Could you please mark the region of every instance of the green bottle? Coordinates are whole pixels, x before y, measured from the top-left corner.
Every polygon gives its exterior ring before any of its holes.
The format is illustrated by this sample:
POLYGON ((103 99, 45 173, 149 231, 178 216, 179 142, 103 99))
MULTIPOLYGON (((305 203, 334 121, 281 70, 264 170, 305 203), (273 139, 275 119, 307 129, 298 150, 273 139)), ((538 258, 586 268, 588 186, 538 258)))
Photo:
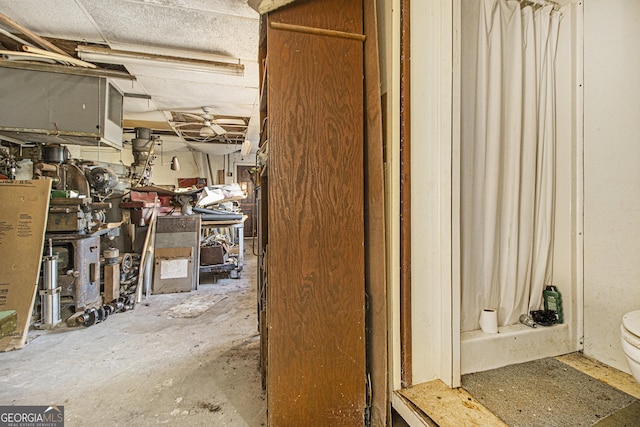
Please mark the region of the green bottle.
POLYGON ((562 324, 563 322, 563 317, 562 298, 560 293, 556 287, 552 285, 548 285, 543 292, 544 306, 545 310, 551 310, 556 311, 557 323, 562 324))

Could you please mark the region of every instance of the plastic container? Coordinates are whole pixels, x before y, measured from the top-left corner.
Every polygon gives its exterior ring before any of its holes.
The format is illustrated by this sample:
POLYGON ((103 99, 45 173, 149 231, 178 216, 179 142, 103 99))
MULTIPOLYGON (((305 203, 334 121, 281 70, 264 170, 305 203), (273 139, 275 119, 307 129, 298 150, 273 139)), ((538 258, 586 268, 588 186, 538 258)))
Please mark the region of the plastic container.
POLYGON ((545 310, 549 311, 550 309, 556 313, 557 321, 559 324, 563 323, 563 318, 562 297, 556 286, 548 285, 543 292, 544 306, 545 310))

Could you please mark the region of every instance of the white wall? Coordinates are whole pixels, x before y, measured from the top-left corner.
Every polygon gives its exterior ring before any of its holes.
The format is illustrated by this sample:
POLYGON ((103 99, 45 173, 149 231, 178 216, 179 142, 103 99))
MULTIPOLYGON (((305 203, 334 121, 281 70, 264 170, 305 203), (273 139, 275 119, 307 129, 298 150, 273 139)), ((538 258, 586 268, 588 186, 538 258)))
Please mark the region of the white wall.
MULTIPOLYGON (((164 151, 161 153, 157 151, 152 174, 152 182, 156 185, 163 185, 178 186, 178 178, 182 178, 205 177, 209 179, 208 172, 209 169, 206 163, 206 158, 202 153, 193 151, 164 151), (177 156, 180 166, 180 171, 175 171, 171 170, 170 164, 173 156, 177 156)), ((129 145, 125 145, 125 147, 121 152, 108 148, 103 148, 71 145, 67 147, 71 153, 71 157, 86 160, 91 160, 109 163, 129 165, 133 162, 133 154, 129 145)), ((222 169, 224 162, 223 156, 210 156, 211 162, 211 169, 216 180, 216 172, 218 168, 222 169)))
MULTIPOLYGON (((184 151, 180 152, 166 151, 161 154, 156 153, 156 158, 153 163, 152 176, 152 183, 155 185, 167 185, 178 186, 178 178, 199 177, 205 177, 204 173, 203 162, 199 153, 184 151), (180 166, 180 171, 175 171, 171 170, 170 164, 173 156, 177 156, 180 166)), ((121 158, 124 164, 128 166, 133 162, 133 156, 129 146, 125 146, 125 149, 120 153, 113 150, 106 149, 98 150, 97 148, 85 147, 78 147, 80 150, 80 154, 76 155, 75 150, 71 149, 73 157, 78 157, 87 160, 98 160, 102 162, 113 163, 120 163, 121 158)))
POLYGON ((390 374, 389 383, 391 390, 401 389, 400 342, 400 293, 399 289, 400 267, 399 234, 400 217, 399 210, 399 165, 399 60, 399 0, 386 1, 382 0, 377 0, 378 43, 381 85, 380 89, 383 101, 383 127, 385 143, 385 163, 384 167, 385 181, 385 195, 387 278, 388 336, 389 340, 388 355, 389 370, 390 374))
POLYGON ((452 386, 457 385, 454 373, 454 331, 458 322, 453 319, 460 313, 453 308, 452 261, 452 171, 452 135, 453 9, 451 0, 425 1, 411 1, 411 213, 412 339, 413 383, 417 384, 437 378, 452 386))
POLYGON ((226 170, 225 171, 225 183, 231 183, 238 182, 238 178, 236 175, 236 166, 241 165, 255 165, 256 161, 255 154, 244 156, 239 153, 233 153, 228 156, 224 156, 224 160, 222 169, 226 170), (230 171, 231 175, 228 175, 230 171))
POLYGON ((84 160, 105 162, 106 163, 112 163, 130 165, 133 161, 133 157, 131 147, 126 147, 121 151, 109 148, 74 145, 66 145, 71 158, 84 160))
POLYGON ((640 47, 640 3, 636 0, 584 0, 584 7, 584 102, 585 106, 584 129, 585 155, 584 159, 585 179, 585 227, 584 349, 585 354, 629 373, 619 342, 619 327, 624 313, 633 310, 640 310, 640 47))
POLYGON ((578 3, 562 8, 562 17, 558 39, 556 58, 556 115, 557 119, 555 213, 552 283, 557 286, 563 297, 564 320, 568 325, 567 345, 574 351, 581 348, 583 279, 582 270, 583 249, 581 237, 583 233, 582 164, 583 143, 582 138, 583 111, 582 98, 583 94, 582 29, 583 10, 578 3))
MULTIPOLYGON (((185 178, 202 177, 207 178, 209 185, 219 184, 218 179, 218 170, 224 170, 225 176, 224 183, 238 182, 235 173, 237 165, 255 165, 255 153, 243 157, 239 152, 228 155, 208 155, 195 151, 186 151, 182 149, 178 151, 171 151, 165 150, 161 152, 156 148, 156 157, 152 174, 152 181, 154 185, 161 185, 178 186, 178 178, 185 178), (174 156, 178 157, 180 171, 173 171, 170 167, 171 161, 174 156)), ((121 152, 113 149, 74 145, 67 145, 72 158, 116 164, 122 164, 128 167, 134 161, 131 146, 127 144, 121 152)))

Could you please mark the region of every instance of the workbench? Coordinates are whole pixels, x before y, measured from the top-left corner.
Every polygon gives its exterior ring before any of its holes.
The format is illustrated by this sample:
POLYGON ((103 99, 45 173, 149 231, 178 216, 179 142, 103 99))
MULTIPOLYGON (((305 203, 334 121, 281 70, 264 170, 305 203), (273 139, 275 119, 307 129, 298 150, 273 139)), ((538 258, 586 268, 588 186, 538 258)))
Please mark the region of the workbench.
POLYGON ((201 241, 213 232, 220 234, 225 234, 220 231, 225 230, 233 243, 237 245, 238 249, 237 260, 237 267, 233 264, 220 264, 205 266, 200 266, 200 272, 229 272, 232 278, 239 278, 239 272, 243 270, 244 254, 244 223, 248 216, 243 214, 242 219, 234 220, 203 220, 201 223, 201 241))

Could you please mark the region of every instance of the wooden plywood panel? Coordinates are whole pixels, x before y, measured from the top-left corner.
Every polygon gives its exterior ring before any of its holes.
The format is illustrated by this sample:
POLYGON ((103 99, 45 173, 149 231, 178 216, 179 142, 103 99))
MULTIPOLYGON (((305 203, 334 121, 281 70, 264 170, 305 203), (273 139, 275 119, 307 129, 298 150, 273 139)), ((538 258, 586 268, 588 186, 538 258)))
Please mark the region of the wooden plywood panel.
MULTIPOLYGON (((270 144, 269 187, 269 251, 267 321, 269 339, 267 385, 269 423, 274 426, 299 425, 362 425, 364 416, 366 365, 364 328, 365 314, 364 299, 363 100, 363 43, 357 40, 268 29, 268 100, 270 144)), ((277 11, 272 18, 280 22, 358 33, 362 34, 362 5, 360 1, 332 0, 300 3, 277 11)))
POLYGON ((640 400, 640 384, 635 380, 633 376, 597 361, 594 359, 587 357, 580 353, 577 352, 555 357, 560 361, 584 373, 624 392, 640 400))
MULTIPOLYGON (((413 368, 412 332, 411 259, 411 141, 411 78, 410 74, 411 66, 411 61, 401 61, 400 78, 401 115, 400 120, 400 255, 400 346, 401 379, 403 388, 412 386, 413 368)), ((410 34, 410 0, 401 0, 400 6, 401 14, 401 55, 406 58, 411 57, 410 34)))
POLYGON ((0 351, 7 351, 21 348, 25 345, 36 293, 41 261, 51 185, 51 181, 46 179, 29 181, 0 181, 0 253, 0 311, 13 310, 17 311, 17 327, 14 332, 0 339, 0 351))
POLYGON ((498 427, 507 427, 504 423, 462 388, 451 388, 438 379, 397 392, 411 402, 422 411, 439 426, 475 426, 498 427))
POLYGON ((366 126, 365 161, 365 214, 366 218, 365 247, 365 271, 367 298, 369 303, 367 317, 367 356, 372 388, 371 415, 371 426, 382 426, 390 425, 390 408, 388 392, 387 324, 388 320, 387 307, 385 216, 383 139, 382 132, 382 107, 381 103, 376 11, 374 2, 364 2, 365 50, 366 126))

